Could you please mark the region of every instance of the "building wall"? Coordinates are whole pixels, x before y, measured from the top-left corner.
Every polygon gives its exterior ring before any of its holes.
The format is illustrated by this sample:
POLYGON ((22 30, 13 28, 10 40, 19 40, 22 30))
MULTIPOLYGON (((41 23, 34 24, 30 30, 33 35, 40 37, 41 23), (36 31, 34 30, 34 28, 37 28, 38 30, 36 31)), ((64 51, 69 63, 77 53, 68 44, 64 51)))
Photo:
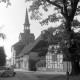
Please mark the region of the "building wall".
POLYGON ((15 51, 14 47, 12 47, 12 51, 11 60, 11 65, 14 65, 16 63, 15 60, 16 51, 15 51))
POLYGON ((9 60, 6 60, 6 66, 11 66, 11 59, 7 59, 9 60))
POLYGON ((16 59, 16 68, 19 68, 19 61, 20 60, 16 59))
POLYGON ((22 55, 24 56, 17 59, 16 60, 16 68, 22 68, 28 70, 29 66, 28 68, 29 64, 29 61, 28 63, 29 57, 29 55, 22 55))
POLYGON ((29 55, 24 55, 23 58, 23 68, 29 70, 29 61, 28 63, 29 59, 29 55))
POLYGON ((71 64, 71 62, 63 61, 63 53, 62 52, 58 53, 57 50, 59 47, 59 45, 50 45, 48 49, 48 51, 46 55, 46 67, 39 67, 39 70, 46 71, 53 71, 62 72, 66 72, 68 70, 70 73, 71 71, 71 67, 72 69, 71 64), (54 50, 54 51, 53 52, 53 50, 54 50))
POLYGON ((68 66, 68 70, 70 74, 72 67, 71 65, 71 62, 63 61, 63 71, 66 72, 67 72, 67 68, 68 66))
POLYGON ((56 71, 54 70, 58 71, 62 71, 63 69, 63 55, 61 54, 53 54, 48 52, 46 56, 46 68, 47 70, 51 70, 56 71))
POLYGON ((23 68, 23 57, 19 57, 21 58, 16 59, 16 68, 23 68))
POLYGON ((46 56, 46 70, 49 71, 58 71, 62 72, 60 71, 65 72, 67 71, 67 67, 68 67, 68 71, 71 72, 71 62, 63 61, 63 54, 53 54, 48 52, 46 56))

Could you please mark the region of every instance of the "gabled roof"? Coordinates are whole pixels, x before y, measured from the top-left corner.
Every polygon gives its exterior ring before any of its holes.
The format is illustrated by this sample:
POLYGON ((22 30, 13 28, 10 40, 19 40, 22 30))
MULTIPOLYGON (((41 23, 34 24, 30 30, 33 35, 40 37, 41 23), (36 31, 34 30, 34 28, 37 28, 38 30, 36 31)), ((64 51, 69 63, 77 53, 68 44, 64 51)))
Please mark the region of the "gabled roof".
POLYGON ((15 49, 13 50, 16 50, 16 58, 18 56, 21 51, 22 51, 25 46, 26 45, 22 42, 20 41, 11 46, 15 49))
POLYGON ((28 45, 27 47, 27 44, 18 56, 19 57, 23 56, 24 54, 28 54, 38 43, 41 39, 42 41, 41 34, 36 40, 28 45))
POLYGON ((14 47, 15 47, 19 45, 26 45, 22 42, 20 41, 11 46, 14 47))

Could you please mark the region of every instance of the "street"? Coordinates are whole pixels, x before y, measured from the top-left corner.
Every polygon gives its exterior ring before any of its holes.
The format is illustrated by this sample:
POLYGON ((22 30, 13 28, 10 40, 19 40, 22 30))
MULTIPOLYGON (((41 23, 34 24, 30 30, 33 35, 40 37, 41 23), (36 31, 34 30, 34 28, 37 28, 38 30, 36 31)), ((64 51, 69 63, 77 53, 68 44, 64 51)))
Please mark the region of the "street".
POLYGON ((31 76, 30 78, 30 74, 28 74, 26 75, 24 71, 24 73, 22 72, 15 72, 17 73, 15 77, 0 77, 0 80, 33 80, 31 76))
POLYGON ((16 76, 12 77, 0 77, 0 80, 40 80, 35 76, 34 72, 28 72, 24 70, 20 71, 22 70, 16 70, 15 73, 16 71, 16 76))
POLYGON ((29 72, 25 70, 15 70, 16 74, 16 76, 14 77, 0 77, 0 80, 47 80, 51 78, 52 76, 53 78, 53 74, 49 74, 51 75, 47 74, 45 76, 45 73, 42 74, 42 71, 41 73, 39 72, 29 72), (49 76, 46 76, 47 75, 49 76))
MULTIPOLYGON (((62 73, 60 72, 61 73, 57 72, 59 73, 55 72, 50 72, 52 73, 46 72, 36 72, 32 71, 31 73, 31 71, 21 70, 15 70, 16 74, 16 76, 14 77, 0 77, 0 80, 66 80, 67 77, 66 77, 65 73, 62 73)), ((78 76, 71 76, 70 75, 69 80, 80 80, 80 75, 78 76)))
POLYGON ((18 71, 17 73, 16 71, 16 76, 14 77, 0 77, 0 80, 37 80, 39 80, 34 77, 30 75, 32 75, 32 74, 24 72, 18 71), (34 78, 35 79, 33 79, 33 78, 34 78))

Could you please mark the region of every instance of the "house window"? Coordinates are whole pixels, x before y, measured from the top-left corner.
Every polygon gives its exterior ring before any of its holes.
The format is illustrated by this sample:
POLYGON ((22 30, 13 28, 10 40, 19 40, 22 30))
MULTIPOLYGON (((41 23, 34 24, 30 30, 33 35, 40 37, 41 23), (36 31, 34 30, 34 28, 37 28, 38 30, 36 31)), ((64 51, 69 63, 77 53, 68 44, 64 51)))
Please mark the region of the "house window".
POLYGON ((58 55, 54 54, 52 56, 52 61, 57 61, 57 56, 58 55))

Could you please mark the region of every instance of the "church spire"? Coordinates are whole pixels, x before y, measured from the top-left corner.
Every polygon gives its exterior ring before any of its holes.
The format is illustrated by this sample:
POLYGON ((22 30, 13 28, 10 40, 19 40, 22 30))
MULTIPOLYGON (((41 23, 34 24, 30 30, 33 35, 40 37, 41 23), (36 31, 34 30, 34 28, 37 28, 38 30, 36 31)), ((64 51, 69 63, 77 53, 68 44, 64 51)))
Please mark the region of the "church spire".
POLYGON ((26 7, 26 11, 25 20, 24 27, 24 31, 29 30, 30 30, 30 25, 29 21, 27 8, 26 7))

